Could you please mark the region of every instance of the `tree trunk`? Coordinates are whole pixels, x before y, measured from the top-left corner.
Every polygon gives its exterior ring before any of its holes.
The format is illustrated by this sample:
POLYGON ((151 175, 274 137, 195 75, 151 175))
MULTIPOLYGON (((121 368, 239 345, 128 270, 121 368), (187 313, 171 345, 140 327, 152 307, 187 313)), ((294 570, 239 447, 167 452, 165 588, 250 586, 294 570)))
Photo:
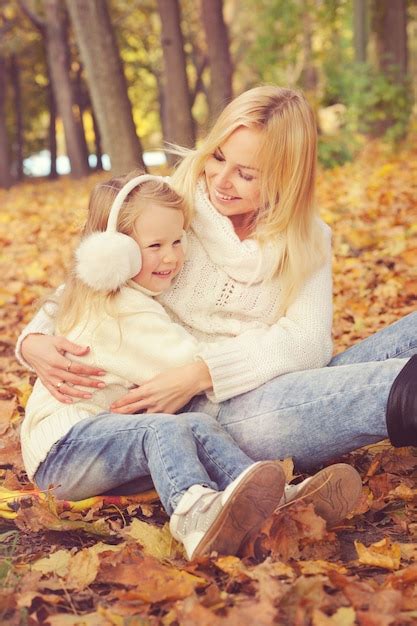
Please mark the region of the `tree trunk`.
POLYGON ((16 130, 14 156, 15 158, 16 180, 20 182, 23 178, 23 143, 24 139, 23 124, 22 99, 20 77, 20 68, 15 54, 11 54, 9 70, 10 72, 10 77, 13 93, 13 103, 15 115, 16 130))
POLYGON ((230 55, 227 28, 223 18, 223 0, 201 0, 201 7, 202 19, 206 37, 211 79, 210 83, 209 98, 210 117, 213 119, 222 111, 225 106, 232 98, 232 79, 233 69, 230 55))
POLYGON ((354 12, 354 39, 355 61, 359 63, 366 63, 367 59, 367 46, 368 38, 367 15, 367 0, 354 0, 353 10, 354 12))
POLYGON ((81 134, 83 142, 83 149, 85 153, 85 158, 89 164, 88 158, 89 159, 90 150, 87 143, 85 131, 84 118, 84 113, 86 109, 90 106, 90 102, 88 94, 83 83, 82 72, 82 68, 80 65, 77 70, 75 75, 75 79, 73 83, 74 93, 75 98, 79 112, 79 117, 81 129, 81 134))
POLYGON ((53 90, 50 78, 49 69, 48 72, 48 76, 49 80, 47 89, 48 89, 49 118, 48 140, 50 155, 50 171, 48 177, 52 180, 56 179, 58 175, 57 172, 57 150, 56 127, 56 104, 53 92, 53 90))
POLYGON ((67 0, 67 5, 75 31, 77 41, 85 70, 92 103, 102 138, 104 147, 110 158, 112 171, 119 174, 140 167, 144 169, 141 144, 137 136, 123 68, 106 1, 102 0, 67 0))
POLYGON ((5 99, 6 101, 6 69, 4 59, 0 57, 0 187, 8 189, 12 184, 12 179, 10 167, 10 162, 9 143, 6 122, 5 99))
MULTIPOLYGON (((166 133, 164 137, 165 141, 188 147, 193 147, 195 140, 194 124, 191 111, 191 102, 186 71, 186 65, 180 21, 180 9, 178 0, 158 0, 158 6, 161 22, 161 39, 164 61, 164 108, 166 133)), ((172 154, 167 156, 169 163, 173 162, 172 154)))
POLYGON ((312 95, 315 94, 318 82, 318 74, 313 61, 313 48, 312 44, 313 26, 311 13, 313 8, 311 2, 304 0, 303 25, 303 42, 304 64, 301 76, 302 85, 304 90, 312 95))
POLYGON ((58 111, 63 123, 67 151, 71 166, 71 176, 76 179, 87 175, 89 171, 82 135, 82 131, 79 118, 77 118, 77 108, 73 88, 70 80, 68 58, 67 35, 63 16, 61 3, 57 0, 44 0, 44 4, 46 20, 47 46, 48 61, 55 99, 58 111))
POLYGON ((397 82, 402 82, 406 76, 408 59, 407 40, 407 4, 406 0, 374 0, 373 25, 376 37, 376 43, 379 68, 397 82))
POLYGON ((98 126, 96 117, 93 110, 91 112, 92 116, 95 139, 96 164, 95 168, 98 172, 103 170, 103 163, 102 159, 103 155, 102 151, 102 147, 100 131, 98 126))

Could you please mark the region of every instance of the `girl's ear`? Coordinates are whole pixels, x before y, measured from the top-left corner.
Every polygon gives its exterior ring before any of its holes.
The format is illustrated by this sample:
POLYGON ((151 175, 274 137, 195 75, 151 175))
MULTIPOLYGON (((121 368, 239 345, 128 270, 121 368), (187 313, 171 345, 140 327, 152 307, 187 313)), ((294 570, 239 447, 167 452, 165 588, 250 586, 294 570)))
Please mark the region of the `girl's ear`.
POLYGON ((184 229, 182 232, 181 243, 184 253, 185 254, 186 254, 188 245, 188 241, 186 233, 184 229))

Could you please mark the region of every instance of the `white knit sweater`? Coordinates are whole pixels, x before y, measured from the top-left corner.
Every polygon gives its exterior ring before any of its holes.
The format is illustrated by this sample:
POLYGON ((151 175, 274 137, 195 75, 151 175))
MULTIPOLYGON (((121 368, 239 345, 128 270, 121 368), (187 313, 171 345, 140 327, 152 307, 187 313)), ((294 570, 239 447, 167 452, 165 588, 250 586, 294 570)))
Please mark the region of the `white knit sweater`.
POLYGON ((27 404, 21 431, 22 453, 28 475, 32 478, 38 466, 46 457, 53 444, 60 439, 80 420, 107 410, 112 402, 126 394, 129 389, 150 379, 165 369, 190 363, 195 357, 198 343, 180 326, 172 322, 163 307, 133 281, 129 282, 114 299, 113 306, 119 315, 116 319, 103 311, 98 314, 92 312, 66 335, 72 341, 91 346, 87 356, 72 359, 88 364, 94 364, 106 371, 103 378, 106 388, 93 390, 92 399, 76 399, 72 405, 59 403, 38 379, 27 404))
MULTIPOLYGON (((173 320, 179 323, 202 343, 197 355, 208 365, 213 383, 213 393, 208 395, 212 400, 220 402, 253 389, 275 377, 289 372, 325 366, 331 358, 332 350, 331 330, 332 320, 331 239, 329 227, 320 222, 325 233, 328 247, 327 261, 323 267, 311 276, 285 314, 280 316, 280 282, 277 277, 267 284, 262 282, 281 253, 282 242, 262 248, 253 240, 240 241, 233 228, 231 221, 217 212, 208 199, 205 183, 201 180, 197 187, 195 203, 196 214, 188 234, 187 260, 173 287, 158 298, 173 320)), ((52 334, 54 329, 50 318, 41 310, 20 335, 17 352, 23 338, 31 332, 52 334)))

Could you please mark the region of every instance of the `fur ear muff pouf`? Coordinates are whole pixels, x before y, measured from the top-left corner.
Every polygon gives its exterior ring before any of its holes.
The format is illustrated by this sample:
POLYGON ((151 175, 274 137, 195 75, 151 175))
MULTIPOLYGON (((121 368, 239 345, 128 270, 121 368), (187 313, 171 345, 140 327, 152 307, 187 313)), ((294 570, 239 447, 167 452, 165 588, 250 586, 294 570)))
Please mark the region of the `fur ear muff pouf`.
POLYGON ((121 287, 125 282, 139 273, 142 264, 140 248, 134 239, 124 234, 117 232, 99 232, 86 237, 81 243, 76 251, 76 276, 91 288, 98 291, 113 291, 121 287))

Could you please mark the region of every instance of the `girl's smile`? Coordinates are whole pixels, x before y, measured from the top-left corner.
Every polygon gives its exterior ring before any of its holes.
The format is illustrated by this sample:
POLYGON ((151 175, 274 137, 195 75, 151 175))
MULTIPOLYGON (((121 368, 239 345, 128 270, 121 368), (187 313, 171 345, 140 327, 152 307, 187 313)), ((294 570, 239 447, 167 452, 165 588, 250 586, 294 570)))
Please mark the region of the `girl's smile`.
POLYGON ((142 266, 140 272, 132 279, 143 287, 153 292, 160 292, 169 288, 172 281, 181 269, 184 261, 184 251, 181 241, 183 232, 184 218, 182 211, 155 204, 150 204, 142 210, 135 222, 135 238, 141 250, 142 260, 142 266))

